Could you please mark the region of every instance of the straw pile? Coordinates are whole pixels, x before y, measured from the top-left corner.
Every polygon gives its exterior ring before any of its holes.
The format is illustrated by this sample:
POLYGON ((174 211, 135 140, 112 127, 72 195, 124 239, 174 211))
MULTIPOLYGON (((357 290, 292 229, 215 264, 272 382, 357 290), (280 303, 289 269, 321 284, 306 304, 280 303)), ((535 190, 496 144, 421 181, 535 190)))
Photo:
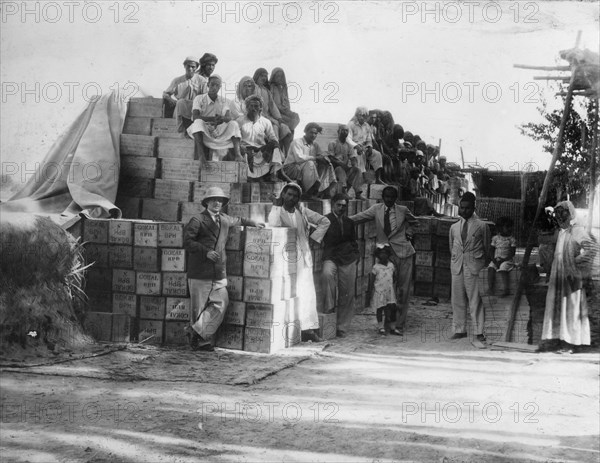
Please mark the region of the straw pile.
POLYGON ((32 348, 55 351, 64 348, 69 349, 91 343, 91 339, 83 333, 80 322, 84 306, 81 285, 83 276, 80 246, 73 237, 48 218, 25 214, 3 214, 0 225, 0 344, 3 354, 12 353, 16 350, 32 348))

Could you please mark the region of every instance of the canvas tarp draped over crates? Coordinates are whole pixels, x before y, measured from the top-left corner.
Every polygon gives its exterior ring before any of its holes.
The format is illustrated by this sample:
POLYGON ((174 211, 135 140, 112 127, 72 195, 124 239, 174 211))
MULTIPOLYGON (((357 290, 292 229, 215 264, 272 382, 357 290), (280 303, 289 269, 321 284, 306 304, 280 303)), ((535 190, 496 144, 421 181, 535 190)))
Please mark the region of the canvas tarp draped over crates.
POLYGON ((119 140, 127 107, 116 90, 89 103, 87 107, 61 135, 53 145, 23 188, 6 202, 0 204, 0 212, 27 212, 45 215, 58 214, 65 216, 70 216, 83 212, 92 217, 121 217, 120 211, 114 204, 117 192, 120 165, 119 158, 119 140))

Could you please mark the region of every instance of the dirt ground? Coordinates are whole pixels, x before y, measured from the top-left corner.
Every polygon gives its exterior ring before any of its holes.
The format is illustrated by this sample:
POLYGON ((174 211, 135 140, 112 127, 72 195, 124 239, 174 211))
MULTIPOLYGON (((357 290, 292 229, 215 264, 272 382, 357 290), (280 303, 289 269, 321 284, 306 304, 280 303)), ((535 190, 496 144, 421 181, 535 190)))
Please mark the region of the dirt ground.
POLYGON ((450 305, 424 306, 425 299, 415 298, 404 338, 376 335, 373 314, 356 315, 349 337, 320 344, 304 344, 271 356, 218 349, 213 353, 135 345, 97 349, 102 355, 47 365, 44 358, 34 367, 22 368, 5 361, 1 378, 1 462, 265 462, 288 461, 449 462, 596 462, 600 461, 599 360, 597 348, 574 356, 474 348, 468 339, 449 341, 450 305))

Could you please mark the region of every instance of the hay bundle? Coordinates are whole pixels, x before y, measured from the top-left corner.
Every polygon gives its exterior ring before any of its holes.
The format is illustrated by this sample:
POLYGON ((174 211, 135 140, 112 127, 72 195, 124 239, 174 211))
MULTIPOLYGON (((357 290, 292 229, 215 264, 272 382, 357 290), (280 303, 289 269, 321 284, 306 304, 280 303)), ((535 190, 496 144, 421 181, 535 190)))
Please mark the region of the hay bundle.
POLYGON ((78 316, 82 316, 83 306, 81 302, 82 262, 80 246, 74 238, 59 226, 47 218, 26 214, 3 214, 0 225, 0 340, 3 352, 14 351, 14 346, 51 349, 75 347, 90 343, 90 338, 82 332, 78 316))

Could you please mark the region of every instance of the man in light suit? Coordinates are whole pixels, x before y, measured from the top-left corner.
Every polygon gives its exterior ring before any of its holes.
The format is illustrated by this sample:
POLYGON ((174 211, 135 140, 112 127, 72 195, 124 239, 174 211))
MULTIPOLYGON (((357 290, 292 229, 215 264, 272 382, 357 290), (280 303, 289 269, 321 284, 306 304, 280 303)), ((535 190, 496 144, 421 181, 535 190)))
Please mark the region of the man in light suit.
POLYGON ((396 267, 398 277, 397 286, 398 311, 396 325, 390 325, 391 333, 397 335, 403 335, 408 309, 408 301, 413 269, 413 256, 416 252, 409 240, 413 238, 411 224, 415 224, 417 220, 412 214, 407 207, 395 204, 398 197, 397 187, 388 186, 382 191, 383 202, 374 205, 364 211, 349 217, 353 222, 360 224, 374 219, 376 223, 376 239, 378 248, 385 245, 391 246, 394 254, 390 259, 396 267))
POLYGON ((459 204, 459 214, 461 219, 450 227, 449 242, 451 255, 452 291, 451 299, 453 310, 453 322, 454 334, 450 339, 460 339, 467 336, 466 323, 467 306, 469 307, 471 318, 478 341, 485 342, 483 331, 485 315, 478 283, 478 273, 489 264, 490 244, 490 234, 488 226, 475 215, 475 197, 473 193, 467 192, 462 197, 459 204))
POLYGON ((210 351, 214 350, 213 345, 213 337, 223 320, 228 304, 226 269, 226 256, 225 245, 230 227, 242 225, 264 228, 265 224, 248 219, 229 216, 221 212, 222 207, 230 200, 220 187, 210 187, 201 203, 206 209, 200 213, 198 217, 193 217, 186 226, 184 230, 184 247, 187 252, 187 272, 191 301, 191 318, 192 330, 190 342, 193 349, 210 351))

